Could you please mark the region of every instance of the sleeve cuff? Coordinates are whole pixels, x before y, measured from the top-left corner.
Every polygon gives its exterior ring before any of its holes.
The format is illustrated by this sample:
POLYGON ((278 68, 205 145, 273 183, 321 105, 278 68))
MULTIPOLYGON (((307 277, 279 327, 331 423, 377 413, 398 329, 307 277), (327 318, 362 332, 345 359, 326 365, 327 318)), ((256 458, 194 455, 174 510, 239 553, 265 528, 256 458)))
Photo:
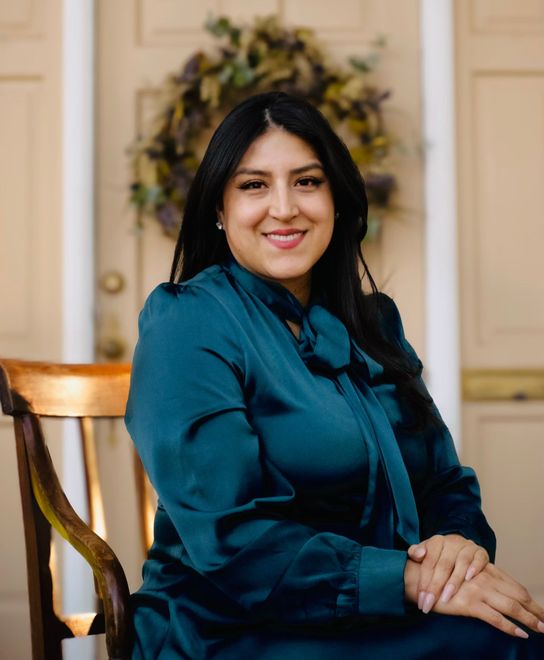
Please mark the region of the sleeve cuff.
POLYGON ((404 571, 407 558, 407 551, 377 548, 365 545, 362 550, 359 577, 359 602, 358 606, 359 614, 366 615, 402 615, 406 614, 405 605, 404 571))

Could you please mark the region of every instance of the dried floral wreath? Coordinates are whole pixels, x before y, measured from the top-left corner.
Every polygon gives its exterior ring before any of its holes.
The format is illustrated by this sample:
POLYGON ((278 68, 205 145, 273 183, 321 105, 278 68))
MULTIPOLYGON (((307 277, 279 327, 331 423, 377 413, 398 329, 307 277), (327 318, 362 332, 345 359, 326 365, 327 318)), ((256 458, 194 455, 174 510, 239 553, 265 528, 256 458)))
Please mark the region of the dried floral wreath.
MULTIPOLYGON (((186 61, 181 71, 167 79, 164 90, 168 100, 149 135, 140 137, 133 149, 134 181, 131 186, 131 201, 141 210, 154 216, 167 235, 177 236, 187 193, 199 163, 198 148, 205 132, 215 125, 236 104, 251 94, 272 90, 279 90, 302 95, 319 108, 346 142, 365 179, 369 201, 369 239, 377 234, 381 218, 390 205, 391 194, 395 187, 395 177, 387 171, 386 160, 393 142, 384 127, 382 104, 391 94, 368 84, 366 75, 374 69, 378 59, 377 51, 365 58, 350 58, 350 69, 342 69, 331 64, 309 28, 288 29, 280 25, 276 17, 257 18, 251 26, 236 26, 226 17, 210 18, 204 27, 221 42, 214 54, 198 51, 186 61)), ((383 38, 374 43, 375 48, 383 47, 385 42, 383 38)))

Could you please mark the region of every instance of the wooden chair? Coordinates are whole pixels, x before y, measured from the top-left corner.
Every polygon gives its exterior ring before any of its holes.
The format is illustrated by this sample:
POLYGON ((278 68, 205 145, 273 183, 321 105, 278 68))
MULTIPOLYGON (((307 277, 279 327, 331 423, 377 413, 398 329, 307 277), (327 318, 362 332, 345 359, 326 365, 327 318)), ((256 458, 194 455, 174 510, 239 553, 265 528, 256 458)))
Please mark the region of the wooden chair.
MULTIPOLYGON (((93 529, 101 529, 103 516, 100 491, 97 487, 95 450, 92 438, 92 417, 121 417, 124 413, 129 387, 130 365, 97 364, 81 365, 67 365, 0 359, 0 398, 3 412, 13 417, 24 525, 29 595, 33 660, 60 660, 62 656, 61 641, 66 638, 105 633, 109 659, 118 660, 130 657, 131 623, 128 586, 123 568, 111 548, 93 529), (40 421, 41 417, 79 417, 82 432, 89 502, 90 524, 86 524, 75 512, 63 492, 46 444, 40 421), (86 560, 93 570, 99 606, 99 613, 62 616, 55 610, 55 594, 54 575, 50 568, 52 527, 56 529, 86 560)), ((138 460, 137 477, 140 481, 140 507, 147 510, 143 471, 138 460)), ((142 535, 144 546, 149 547, 151 535, 148 509, 142 535)))

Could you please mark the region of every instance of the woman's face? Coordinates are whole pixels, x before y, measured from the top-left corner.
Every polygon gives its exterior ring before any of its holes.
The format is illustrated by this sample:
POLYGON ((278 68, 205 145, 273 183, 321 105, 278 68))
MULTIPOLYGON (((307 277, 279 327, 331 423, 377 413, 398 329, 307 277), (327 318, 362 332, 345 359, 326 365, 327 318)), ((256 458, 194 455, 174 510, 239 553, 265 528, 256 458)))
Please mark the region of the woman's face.
POLYGON ((329 182, 318 158, 313 150, 305 141, 281 128, 273 127, 253 141, 224 189, 223 208, 219 213, 231 253, 240 264, 255 274, 282 284, 306 306, 311 289, 311 270, 330 244, 334 223, 334 204, 329 182))

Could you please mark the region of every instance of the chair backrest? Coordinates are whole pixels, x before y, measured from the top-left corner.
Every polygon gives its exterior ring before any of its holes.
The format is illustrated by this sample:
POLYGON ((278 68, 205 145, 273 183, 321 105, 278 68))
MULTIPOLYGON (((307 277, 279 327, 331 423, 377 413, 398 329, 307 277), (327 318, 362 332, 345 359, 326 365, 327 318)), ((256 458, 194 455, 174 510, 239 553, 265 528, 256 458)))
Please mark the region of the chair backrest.
MULTIPOLYGON (((62 656, 61 641, 65 638, 105 632, 108 654, 111 659, 130 658, 131 628, 128 587, 123 569, 114 553, 97 531, 103 534, 104 522, 103 506, 97 477, 96 450, 92 433, 92 417, 120 417, 124 415, 130 379, 130 364, 97 364, 71 365, 0 359, 0 396, 3 412, 13 417, 24 525, 30 607, 33 660, 60 660, 62 656), (82 521, 72 508, 62 489, 48 450, 40 421, 41 417, 79 418, 85 461, 90 524, 82 521), (63 616, 55 610, 54 573, 50 567, 52 526, 86 559, 94 572, 99 613, 63 616)), ((142 542, 146 550, 151 541, 150 514, 143 471, 137 458, 135 464, 140 508, 143 513, 142 542)))

